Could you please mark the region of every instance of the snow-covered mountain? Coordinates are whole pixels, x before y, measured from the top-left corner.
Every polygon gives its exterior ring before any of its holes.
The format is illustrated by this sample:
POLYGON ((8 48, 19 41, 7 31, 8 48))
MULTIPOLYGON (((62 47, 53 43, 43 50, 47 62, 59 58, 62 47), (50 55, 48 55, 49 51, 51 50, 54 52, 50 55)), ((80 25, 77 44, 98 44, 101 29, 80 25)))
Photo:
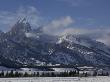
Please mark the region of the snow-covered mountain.
POLYGON ((30 24, 24 19, 19 21, 12 27, 12 29, 11 30, 5 33, 4 34, 1 30, 0 35, 0 64, 4 66, 14 67, 19 66, 39 66, 56 64, 73 65, 92 65, 96 66, 98 65, 102 65, 107 66, 105 65, 110 65, 110 47, 106 45, 105 44, 92 39, 81 35, 77 35, 67 34, 61 36, 57 36, 49 35, 44 33, 42 27, 40 27, 36 29, 32 29, 30 24))

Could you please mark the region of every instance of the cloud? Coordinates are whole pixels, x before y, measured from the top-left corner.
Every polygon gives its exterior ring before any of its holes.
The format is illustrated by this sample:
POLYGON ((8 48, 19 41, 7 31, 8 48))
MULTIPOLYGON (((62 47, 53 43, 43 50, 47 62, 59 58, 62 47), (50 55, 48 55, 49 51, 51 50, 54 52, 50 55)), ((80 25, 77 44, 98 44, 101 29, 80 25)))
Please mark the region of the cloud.
POLYGON ((97 41, 105 43, 105 44, 110 46, 110 34, 107 34, 103 35, 103 36, 96 39, 97 41))
POLYGON ((89 28, 76 28, 72 27, 72 28, 65 29, 62 33, 63 34, 67 34, 67 33, 71 34, 82 35, 89 37, 95 40, 100 42, 105 43, 105 44, 110 46, 110 28, 103 28, 105 27, 101 28, 93 28, 95 29, 91 28, 87 29, 89 28))
POLYGON ((77 35, 81 34, 85 34, 89 31, 87 29, 79 28, 70 27, 65 29, 64 30, 62 33, 62 35, 70 33, 68 34, 77 34, 77 35))
POLYGON ((31 38, 29 37, 34 38, 38 38, 40 37, 36 35, 38 34, 32 33, 25 33, 26 37, 31 38))
POLYGON ((58 19, 53 20, 48 24, 46 26, 45 25, 43 29, 44 31, 45 32, 49 34, 57 35, 61 33, 63 30, 64 32, 64 28, 65 29, 71 25, 75 22, 70 16, 64 16, 66 17, 62 17, 58 19))
POLYGON ((53 20, 45 26, 44 27, 43 29, 45 33, 53 35, 62 35, 66 34, 70 33, 68 34, 83 35, 89 37, 93 39, 104 43, 108 45, 110 45, 110 38, 109 40, 110 36, 110 28, 108 27, 97 27, 93 28, 81 27, 74 27, 74 24, 77 22, 70 16, 66 16, 64 17, 63 17, 56 19, 53 20))
POLYGON ((40 24, 41 24, 43 19, 39 14, 38 10, 34 7, 32 6, 28 6, 30 7, 19 7, 15 12, 7 11, 0 11, 0 29, 4 31, 8 31, 12 25, 14 25, 17 21, 17 20, 21 18, 26 17, 28 21, 29 21, 33 28, 34 27, 40 26, 40 24))
POLYGON ((57 1, 62 1, 69 4, 69 6, 76 7, 84 5, 82 6, 87 5, 88 5, 88 0, 59 0, 57 1))
MULTIPOLYGON (((59 17, 58 19, 54 19, 44 26, 44 29, 43 27, 44 32, 49 34, 56 35, 60 35, 68 33, 73 34, 79 34, 87 36, 92 38, 96 40, 104 43, 108 45, 110 45, 110 27, 106 27, 98 28, 100 27, 95 28, 91 28, 79 27, 81 28, 77 27, 74 27, 74 23, 75 25, 76 21, 78 25, 78 21, 74 20, 71 16, 65 16, 63 17, 59 17)), ((6 31, 10 30, 10 29, 17 21, 19 19, 23 17, 26 17, 30 23, 33 28, 35 28, 44 24, 44 17, 40 16, 40 12, 34 7, 32 6, 28 6, 30 7, 19 7, 15 12, 7 11, 0 11, 0 29, 4 31, 6 31)), ((33 34, 27 34, 28 37, 33 36, 33 34)), ((81 21, 83 21, 82 19, 81 21)))
POLYGON ((92 37, 96 40, 100 42, 106 43, 105 44, 110 46, 110 28, 103 28, 98 31, 94 33, 92 33, 92 37))

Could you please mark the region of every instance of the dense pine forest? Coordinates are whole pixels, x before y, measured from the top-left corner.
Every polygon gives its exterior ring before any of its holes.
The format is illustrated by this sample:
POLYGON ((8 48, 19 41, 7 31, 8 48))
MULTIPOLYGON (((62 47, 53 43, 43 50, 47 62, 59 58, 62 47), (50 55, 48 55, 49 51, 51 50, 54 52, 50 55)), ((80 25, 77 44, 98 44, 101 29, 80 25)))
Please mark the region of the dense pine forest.
POLYGON ((104 73, 103 72, 99 74, 96 72, 95 72, 91 75, 86 72, 87 73, 80 73, 77 71, 63 72, 58 73, 52 72, 44 73, 46 72, 39 73, 41 72, 35 72, 31 74, 27 73, 29 72, 21 73, 16 71, 15 73, 12 69, 10 72, 3 73, 5 72, 3 70, 0 74, 0 78, 5 78, 18 77, 83 77, 96 76, 109 76, 109 73, 108 72, 104 73))

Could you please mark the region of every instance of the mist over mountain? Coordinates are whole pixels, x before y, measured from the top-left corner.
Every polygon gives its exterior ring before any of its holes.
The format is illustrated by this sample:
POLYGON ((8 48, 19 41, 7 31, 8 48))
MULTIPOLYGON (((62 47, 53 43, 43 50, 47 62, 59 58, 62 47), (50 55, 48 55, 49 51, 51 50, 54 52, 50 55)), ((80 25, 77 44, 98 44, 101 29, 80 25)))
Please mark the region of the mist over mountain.
POLYGON ((81 35, 69 34, 69 33, 61 35, 51 35, 45 32, 44 33, 43 27, 37 27, 37 29, 32 29, 31 25, 27 22, 25 18, 24 19, 17 21, 17 22, 9 31, 5 33, 1 31, 0 32, 0 65, 11 67, 24 66, 41 66, 53 64, 70 65, 82 65, 97 66, 99 65, 106 66, 110 65, 110 47, 106 45, 103 43, 97 41, 86 36, 81 35))

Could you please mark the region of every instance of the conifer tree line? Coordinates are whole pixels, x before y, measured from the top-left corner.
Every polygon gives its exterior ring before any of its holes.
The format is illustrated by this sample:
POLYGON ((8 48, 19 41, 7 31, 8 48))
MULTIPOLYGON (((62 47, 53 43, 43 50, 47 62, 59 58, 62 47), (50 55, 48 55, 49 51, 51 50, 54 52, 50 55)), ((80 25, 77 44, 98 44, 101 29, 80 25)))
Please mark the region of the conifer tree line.
MULTIPOLYGON (((3 73, 5 72, 3 71, 1 71, 0 74, 0 78, 4 78, 17 77, 86 77, 90 76, 87 72, 85 73, 80 74, 78 71, 74 71, 64 72, 57 73, 53 72, 44 73, 46 72, 38 73, 40 72, 35 72, 31 74, 27 73, 29 72, 21 73, 16 71, 15 73, 12 69, 10 72, 3 73)), ((95 71, 92 76, 109 76, 109 73, 108 72, 104 73, 103 72, 99 74, 95 71)))

